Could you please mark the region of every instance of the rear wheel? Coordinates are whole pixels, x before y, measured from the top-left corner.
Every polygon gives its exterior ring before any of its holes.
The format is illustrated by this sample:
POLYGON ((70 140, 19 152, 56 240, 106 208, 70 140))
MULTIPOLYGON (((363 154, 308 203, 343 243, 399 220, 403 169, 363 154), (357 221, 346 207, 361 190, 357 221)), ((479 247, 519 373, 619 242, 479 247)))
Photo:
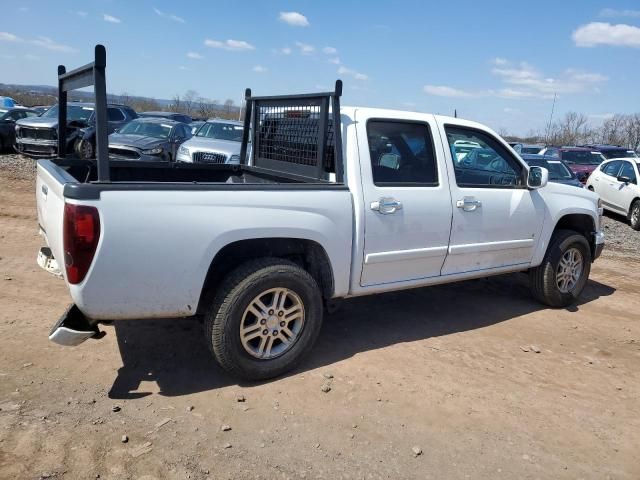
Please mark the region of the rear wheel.
POLYGON ((638 232, 640 229, 640 199, 636 199, 633 203, 630 209, 629 218, 631 227, 638 232))
POLYGON ((322 300, 319 287, 311 275, 294 263, 283 259, 265 258, 248 262, 229 274, 219 287, 213 304, 205 319, 205 327, 207 342, 216 359, 224 369, 235 375, 248 380, 260 380, 277 376, 295 367, 302 358, 312 347, 318 336, 322 321, 322 300))
POLYGON ((567 307, 576 301, 584 288, 589 277, 591 262, 591 252, 589 244, 584 236, 574 231, 568 230, 559 230, 554 233, 541 266, 530 269, 529 273, 531 290, 534 297, 541 302, 552 307, 567 307))
POLYGON ((95 150, 93 145, 90 141, 85 139, 80 139, 77 145, 77 153, 79 158, 85 160, 94 159, 94 150, 95 150))

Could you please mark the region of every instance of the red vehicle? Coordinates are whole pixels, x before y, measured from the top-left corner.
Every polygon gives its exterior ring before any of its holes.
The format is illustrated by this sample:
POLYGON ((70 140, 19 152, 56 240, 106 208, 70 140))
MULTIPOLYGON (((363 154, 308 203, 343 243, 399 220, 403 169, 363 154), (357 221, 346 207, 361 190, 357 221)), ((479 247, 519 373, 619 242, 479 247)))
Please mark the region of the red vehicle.
POLYGON ((600 152, 584 147, 547 147, 539 153, 546 157, 559 159, 566 163, 570 170, 574 173, 581 183, 585 184, 589 176, 606 158, 600 152))

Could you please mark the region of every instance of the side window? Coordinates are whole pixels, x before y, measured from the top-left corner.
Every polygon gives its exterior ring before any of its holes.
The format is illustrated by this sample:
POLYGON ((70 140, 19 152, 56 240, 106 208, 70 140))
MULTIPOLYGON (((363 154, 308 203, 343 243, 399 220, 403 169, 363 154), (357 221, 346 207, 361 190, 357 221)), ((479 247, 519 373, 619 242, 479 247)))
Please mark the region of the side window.
POLYGON ((438 185, 437 169, 432 136, 428 124, 401 121, 385 120, 370 120, 367 124, 367 131, 373 178, 374 184, 378 186, 404 185, 409 186, 434 186, 438 185))
POLYGON ((24 118, 25 118, 25 114, 22 111, 16 110, 12 112, 11 111, 10 118, 13 120, 18 120, 24 118))
POLYGON ((616 177, 620 168, 622 162, 618 161, 613 161, 606 164, 601 167, 604 174, 614 177, 616 177))
POLYGON ((486 133, 478 130, 455 126, 446 126, 445 129, 452 156, 457 185, 462 187, 499 188, 520 186, 522 182, 522 166, 497 139, 486 133))
POLYGON ((29 111, 30 112, 26 112, 26 117, 34 117, 40 115, 37 112, 29 111))
POLYGON ((117 108, 108 108, 107 111, 108 121, 124 121, 125 117, 121 110, 117 108))
POLYGON ((636 183, 636 176, 634 168, 631 162, 625 161, 623 162, 622 163, 622 168, 620 171, 619 176, 626 177, 630 179, 631 183, 636 183))

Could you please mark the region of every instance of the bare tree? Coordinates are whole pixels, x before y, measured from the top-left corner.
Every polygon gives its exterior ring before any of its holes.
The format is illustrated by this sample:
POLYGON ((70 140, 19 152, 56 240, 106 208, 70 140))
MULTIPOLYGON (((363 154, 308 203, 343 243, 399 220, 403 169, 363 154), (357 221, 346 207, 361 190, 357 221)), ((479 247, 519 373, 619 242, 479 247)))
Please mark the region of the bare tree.
POLYGON ((198 97, 198 93, 192 89, 186 91, 182 99, 182 113, 190 115, 194 109, 196 104, 196 98, 198 97))

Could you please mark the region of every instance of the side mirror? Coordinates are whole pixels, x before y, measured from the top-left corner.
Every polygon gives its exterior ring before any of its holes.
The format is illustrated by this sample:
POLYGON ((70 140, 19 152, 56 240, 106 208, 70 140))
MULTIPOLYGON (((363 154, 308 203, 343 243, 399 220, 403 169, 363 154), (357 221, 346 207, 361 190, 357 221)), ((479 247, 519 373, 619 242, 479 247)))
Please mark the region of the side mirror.
POLYGON ((625 184, 629 184, 631 180, 629 177, 625 176, 619 176, 617 177, 617 181, 618 181, 625 184))
POLYGON ((529 168, 529 173, 527 179, 527 187, 531 189, 538 189, 547 186, 549 174, 547 169, 542 167, 537 166, 533 166, 529 168))

